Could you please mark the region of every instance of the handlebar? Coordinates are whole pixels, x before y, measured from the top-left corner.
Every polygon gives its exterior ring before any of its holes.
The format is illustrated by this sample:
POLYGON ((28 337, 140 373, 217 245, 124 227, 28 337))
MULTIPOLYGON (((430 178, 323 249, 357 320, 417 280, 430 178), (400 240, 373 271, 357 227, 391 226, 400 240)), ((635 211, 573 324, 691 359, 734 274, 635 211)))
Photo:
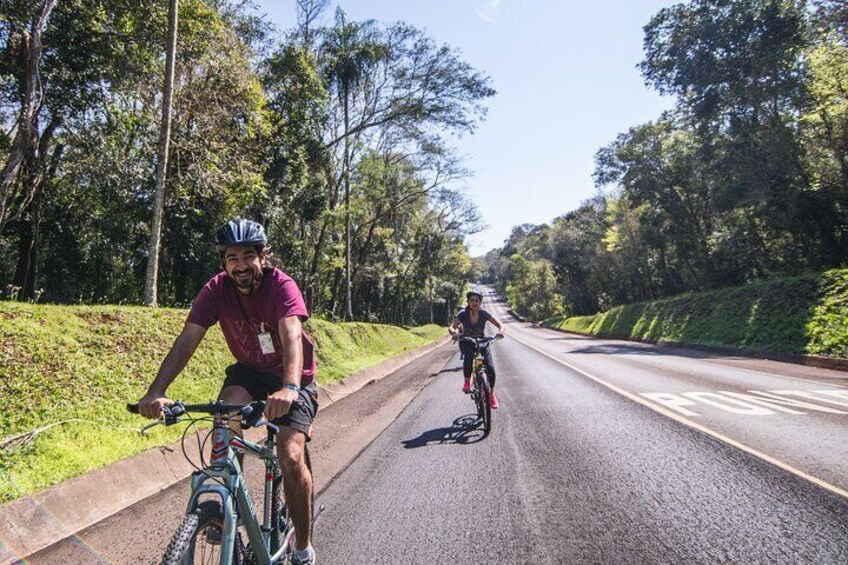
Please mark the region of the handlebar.
MULTIPOLYGON (((242 416, 241 423, 242 427, 246 429, 252 427, 267 426, 274 431, 278 431, 278 427, 263 418, 266 401, 255 401, 247 405, 237 404, 226 404, 222 402, 199 404, 186 404, 178 400, 172 404, 164 407, 162 411, 162 418, 144 427, 142 433, 151 427, 158 425, 170 426, 179 422, 181 416, 189 412, 198 412, 213 415, 225 414, 238 415, 242 416)), ((129 412, 139 415, 139 404, 128 403, 126 407, 129 412)))
POLYGON ((486 336, 481 338, 477 338, 469 336, 457 335, 459 336, 454 336, 454 340, 462 342, 470 343, 474 345, 479 346, 487 344, 493 341, 499 340, 504 338, 503 334, 498 333, 492 336, 486 336))

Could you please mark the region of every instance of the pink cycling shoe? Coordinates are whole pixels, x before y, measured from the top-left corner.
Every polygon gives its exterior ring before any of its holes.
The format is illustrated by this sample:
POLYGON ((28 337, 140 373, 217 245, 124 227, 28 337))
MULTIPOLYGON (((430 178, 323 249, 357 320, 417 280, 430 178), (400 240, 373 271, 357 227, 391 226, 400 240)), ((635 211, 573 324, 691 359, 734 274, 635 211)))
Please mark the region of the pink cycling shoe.
POLYGON ((494 390, 492 390, 490 396, 490 405, 492 409, 496 409, 500 406, 495 395, 494 390))
POLYGON ((463 393, 468 394, 470 393, 470 379, 466 379, 463 384, 462 391, 463 393))

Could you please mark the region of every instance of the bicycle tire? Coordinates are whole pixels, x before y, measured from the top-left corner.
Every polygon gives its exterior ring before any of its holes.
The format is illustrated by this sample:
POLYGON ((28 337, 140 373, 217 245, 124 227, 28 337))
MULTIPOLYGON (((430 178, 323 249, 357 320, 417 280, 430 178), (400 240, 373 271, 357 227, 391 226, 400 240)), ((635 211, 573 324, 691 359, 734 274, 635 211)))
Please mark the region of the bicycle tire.
POLYGON ((480 380, 481 380, 482 386, 480 391, 480 395, 483 407, 483 423, 484 435, 488 435, 490 433, 492 425, 491 410, 491 387, 487 377, 484 373, 480 380))
POLYGON ((475 378, 475 387, 472 393, 476 408, 477 412, 477 418, 482 421, 484 417, 484 409, 482 397, 482 382, 479 372, 475 378))
MULTIPOLYGON (((162 565, 184 565, 198 563, 220 563, 220 545, 208 544, 205 536, 209 527, 216 526, 223 531, 223 512, 218 501, 207 501, 200 504, 195 511, 186 515, 170 541, 162 561, 162 565), (200 540, 203 535, 201 548, 198 553, 198 540, 200 540)), ((245 565, 246 551, 240 535, 237 531, 232 561, 232 565, 245 565)))
POLYGON ((286 507, 282 498, 282 482, 283 478, 281 470, 277 468, 277 473, 275 476, 272 487, 272 512, 271 517, 272 531, 270 535, 270 552, 273 556, 279 549, 281 544, 281 534, 285 527, 287 518, 286 513, 286 507))

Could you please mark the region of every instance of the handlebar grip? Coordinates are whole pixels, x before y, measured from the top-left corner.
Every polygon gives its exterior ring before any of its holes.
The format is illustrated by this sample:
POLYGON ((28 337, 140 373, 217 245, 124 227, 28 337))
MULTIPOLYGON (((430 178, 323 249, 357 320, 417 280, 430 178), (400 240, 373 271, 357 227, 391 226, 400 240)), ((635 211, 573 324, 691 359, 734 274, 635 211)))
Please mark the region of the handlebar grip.
POLYGON ((139 414, 139 404, 135 404, 127 403, 126 407, 129 412, 135 414, 139 414))
POLYGON ((265 406, 265 401, 255 401, 241 409, 242 419, 241 423, 243 428, 248 429, 246 428, 255 427, 262 419, 265 406))

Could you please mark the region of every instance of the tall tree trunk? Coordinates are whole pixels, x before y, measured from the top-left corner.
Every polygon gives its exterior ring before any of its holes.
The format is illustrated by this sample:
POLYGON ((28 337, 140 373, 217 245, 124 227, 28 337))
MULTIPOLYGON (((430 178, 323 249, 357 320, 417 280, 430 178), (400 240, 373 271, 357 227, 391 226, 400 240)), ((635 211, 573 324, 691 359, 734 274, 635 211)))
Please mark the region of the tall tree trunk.
POLYGON ((33 251, 35 247, 34 222, 29 213, 22 218, 17 222, 18 244, 18 257, 14 279, 14 285, 20 288, 18 299, 23 300, 27 298, 27 294, 26 289, 30 286, 31 266, 33 259, 33 251))
POLYGON ((24 29, 23 36, 24 50, 26 58, 24 91, 16 134, 0 179, 0 233, 7 221, 23 213, 34 195, 33 188, 24 184, 21 189, 23 193, 20 199, 20 209, 15 213, 9 206, 15 198, 13 191, 18 174, 27 154, 34 151, 38 133, 36 123, 38 111, 42 103, 40 87, 39 67, 42 53, 41 35, 50 15, 58 0, 47 0, 38 19, 28 31, 24 29))
POLYGON ((329 310, 334 317, 338 317, 342 314, 338 310, 339 306, 343 304, 343 300, 339 300, 340 288, 343 284, 344 280, 344 274, 342 268, 336 268, 334 271, 334 275, 331 290, 331 301, 329 310))
POLYGON ((171 112, 177 36, 178 10, 178 0, 170 0, 169 9, 169 21, 168 44, 166 56, 166 70, 163 96, 162 119, 160 137, 160 147, 156 173, 152 221, 145 283, 144 300, 146 305, 156 307, 157 301, 158 263, 161 243, 162 221, 170 137, 171 121, 171 112))
POLYGON ((22 209, 18 232, 19 240, 18 262, 16 267, 15 284, 21 288, 20 299, 35 300, 38 286, 40 237, 44 203, 44 191, 48 182, 55 177, 64 149, 63 145, 59 144, 50 156, 49 150, 55 132, 59 124, 59 120, 52 120, 45 129, 39 140, 37 152, 28 152, 24 161, 24 169, 27 173, 24 183, 28 186, 32 196, 31 202, 22 209))
POLYGON ((433 295, 432 282, 431 284, 430 282, 428 290, 429 312, 429 319, 430 325, 434 323, 433 295))
MULTIPOLYGON (((345 260, 346 264, 345 271, 345 305, 344 320, 349 321, 353 320, 352 305, 351 280, 351 222, 350 199, 350 164, 349 137, 346 135, 344 139, 344 150, 345 216, 345 260)), ((347 135, 349 128, 349 92, 346 84, 344 87, 344 127, 347 135)))

